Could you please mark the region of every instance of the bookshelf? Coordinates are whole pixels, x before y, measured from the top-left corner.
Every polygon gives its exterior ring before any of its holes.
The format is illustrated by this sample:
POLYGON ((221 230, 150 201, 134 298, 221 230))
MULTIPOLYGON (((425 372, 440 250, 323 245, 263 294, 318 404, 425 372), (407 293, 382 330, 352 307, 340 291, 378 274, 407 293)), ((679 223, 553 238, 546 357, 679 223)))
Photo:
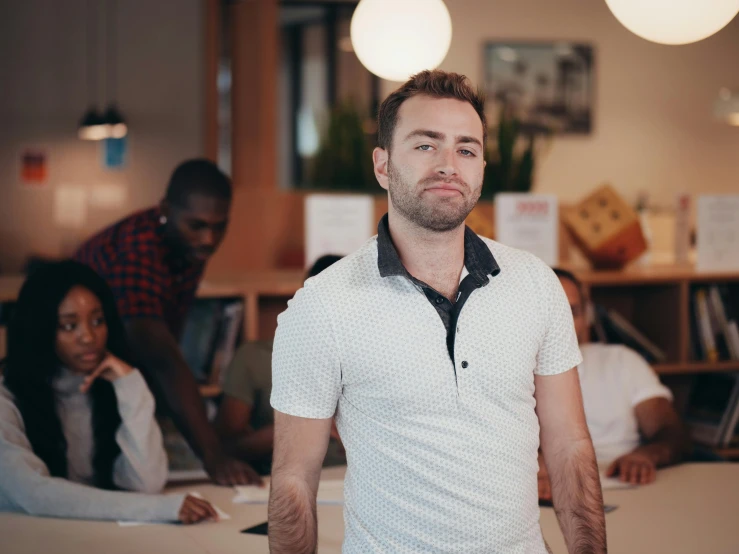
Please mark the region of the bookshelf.
MULTIPOLYGON (((739 292, 739 272, 723 273, 704 273, 685 266, 657 266, 647 268, 635 267, 620 271, 595 271, 570 268, 582 281, 587 296, 594 302, 619 313, 667 354, 666 362, 652 365, 665 384, 673 390, 677 412, 684 414, 695 377, 702 373, 725 372, 739 372, 739 361, 709 361, 697 359, 690 346, 693 335, 693 315, 691 309, 691 297, 696 287, 719 284, 739 292)), ((277 316, 286 309, 288 301, 303 284, 303 270, 284 270, 205 278, 198 291, 198 298, 239 297, 244 299, 243 328, 245 341, 268 340, 273 337, 277 326, 277 316)), ((23 281, 21 276, 0 277, 0 303, 14 300, 23 281)), ((203 385, 200 392, 206 397, 218 396, 221 392, 217 385, 203 385)), ((739 448, 715 449, 718 454, 731 459, 739 459, 739 448)))
MULTIPOLYGON (((647 268, 636 268, 619 271, 593 271, 570 268, 582 281, 587 295, 594 302, 617 311, 631 322, 651 340, 667 353, 667 362, 653 365, 660 375, 684 375, 705 372, 739 372, 739 361, 710 362, 693 359, 690 352, 691 322, 690 296, 694 287, 717 283, 739 288, 739 273, 702 273, 685 266, 658 266, 647 268)), ((198 290, 198 298, 241 297, 245 303, 243 327, 245 340, 268 340, 273 337, 277 324, 277 316, 286 309, 288 301, 302 285, 304 274, 302 270, 277 270, 236 275, 209 277, 204 280, 198 290)), ((0 276, 0 303, 15 300, 23 280, 21 276, 0 276)))
POLYGON ((739 287, 739 272, 726 273, 706 272, 697 272, 693 268, 684 266, 660 266, 648 268, 636 268, 619 271, 573 271, 582 281, 587 295, 591 301, 618 312, 632 323, 667 354, 667 362, 654 364, 654 370, 662 376, 695 374, 705 372, 739 372, 739 361, 722 361, 712 362, 696 359, 690 348, 692 332, 693 316, 691 312, 691 295, 695 287, 716 284, 739 287))

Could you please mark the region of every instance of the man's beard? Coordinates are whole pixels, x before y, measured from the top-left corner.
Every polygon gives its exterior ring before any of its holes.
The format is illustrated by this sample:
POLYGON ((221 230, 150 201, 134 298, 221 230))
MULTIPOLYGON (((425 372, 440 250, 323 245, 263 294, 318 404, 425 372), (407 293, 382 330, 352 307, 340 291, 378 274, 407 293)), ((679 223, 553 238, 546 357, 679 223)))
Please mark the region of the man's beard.
POLYGON ((407 220, 426 230, 437 232, 445 232, 453 230, 461 225, 475 206, 480 196, 481 187, 474 193, 467 183, 459 179, 431 178, 424 179, 415 184, 405 181, 400 173, 388 159, 388 175, 389 185, 388 189, 393 206, 407 220), (422 189, 426 186, 441 182, 446 183, 453 182, 463 188, 468 195, 448 197, 437 197, 434 202, 430 199, 426 201, 422 198, 422 189))

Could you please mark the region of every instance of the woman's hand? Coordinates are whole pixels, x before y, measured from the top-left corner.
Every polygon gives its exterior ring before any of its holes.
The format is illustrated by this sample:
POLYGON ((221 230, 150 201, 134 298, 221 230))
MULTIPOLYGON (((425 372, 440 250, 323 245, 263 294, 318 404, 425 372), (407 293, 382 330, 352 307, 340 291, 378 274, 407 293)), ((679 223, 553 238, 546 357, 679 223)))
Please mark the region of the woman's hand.
POLYGON ((190 495, 186 495, 181 506, 178 516, 178 520, 184 524, 193 524, 208 520, 218 521, 219 517, 215 509, 209 501, 190 495))
POLYGON ((95 380, 99 377, 112 382, 131 373, 134 369, 126 363, 109 353, 107 353, 105 357, 95 370, 85 377, 84 381, 80 387, 80 391, 84 393, 88 392, 95 380))

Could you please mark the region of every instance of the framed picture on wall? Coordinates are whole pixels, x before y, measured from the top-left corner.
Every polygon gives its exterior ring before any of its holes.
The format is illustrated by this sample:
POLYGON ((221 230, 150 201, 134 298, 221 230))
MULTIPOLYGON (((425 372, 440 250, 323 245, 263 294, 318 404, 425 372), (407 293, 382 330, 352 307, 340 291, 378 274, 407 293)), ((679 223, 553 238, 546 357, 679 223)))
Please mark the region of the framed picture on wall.
POLYGON ((593 125, 594 51, 592 45, 581 43, 559 41, 555 42, 487 42, 484 47, 485 86, 491 120, 495 122, 503 111, 509 116, 518 119, 524 129, 532 133, 541 132, 551 132, 557 134, 590 134, 593 125))

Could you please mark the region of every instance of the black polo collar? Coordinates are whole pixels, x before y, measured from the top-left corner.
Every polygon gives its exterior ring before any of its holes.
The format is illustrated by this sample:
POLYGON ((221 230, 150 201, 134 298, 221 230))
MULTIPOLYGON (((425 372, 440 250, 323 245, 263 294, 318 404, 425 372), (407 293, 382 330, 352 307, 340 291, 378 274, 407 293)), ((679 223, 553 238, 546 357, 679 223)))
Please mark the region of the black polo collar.
MULTIPOLYGON (((471 276, 481 285, 489 283, 488 275, 495 276, 500 273, 500 268, 485 242, 472 231, 469 227, 465 227, 464 242, 464 265, 471 276)), ((402 276, 413 279, 401 262, 390 236, 388 220, 388 214, 385 214, 378 224, 378 234, 377 238, 378 248, 378 267, 381 277, 402 276)))

